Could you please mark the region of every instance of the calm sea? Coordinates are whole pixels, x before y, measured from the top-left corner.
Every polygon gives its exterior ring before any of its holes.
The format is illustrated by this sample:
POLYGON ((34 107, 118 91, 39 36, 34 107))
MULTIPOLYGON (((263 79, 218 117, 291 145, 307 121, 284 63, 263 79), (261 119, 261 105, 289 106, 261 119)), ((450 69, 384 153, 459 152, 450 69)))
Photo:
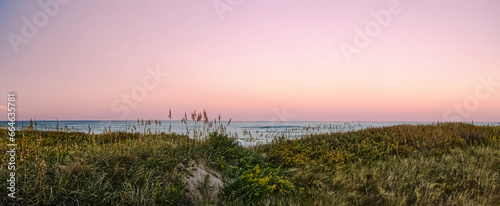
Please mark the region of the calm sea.
MULTIPOLYGON (((415 125, 421 125, 432 124, 432 122, 339 122, 305 121, 274 122, 266 121, 233 121, 228 125, 228 121, 222 121, 216 125, 222 124, 226 127, 226 133, 236 138, 244 146, 266 143, 270 142, 274 137, 283 136, 287 138, 299 138, 305 135, 335 132, 342 132, 353 131, 368 128, 391 126, 404 124, 415 125)), ((207 125, 190 121, 184 124, 180 121, 174 121, 162 120, 161 123, 152 122, 149 126, 136 121, 36 121, 35 129, 46 131, 55 131, 58 127, 60 131, 72 131, 99 134, 105 131, 118 131, 146 133, 150 132, 154 133, 169 132, 181 134, 187 134, 192 138, 197 131, 198 135, 207 125)), ((29 121, 18 121, 16 125, 17 129, 26 128, 29 126, 29 121)), ((500 123, 496 123, 474 122, 475 125, 500 125, 500 123)), ((5 127, 8 122, 4 121, 0 121, 0 125, 5 127)))

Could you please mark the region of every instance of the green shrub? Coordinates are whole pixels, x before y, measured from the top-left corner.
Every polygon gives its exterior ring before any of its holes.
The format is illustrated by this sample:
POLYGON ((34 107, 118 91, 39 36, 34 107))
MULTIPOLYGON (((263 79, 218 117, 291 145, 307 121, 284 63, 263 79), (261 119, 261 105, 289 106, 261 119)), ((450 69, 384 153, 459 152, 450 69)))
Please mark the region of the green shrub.
POLYGON ((225 187, 224 192, 228 197, 230 199, 243 201, 246 204, 257 201, 264 197, 268 197, 271 195, 277 195, 282 196, 290 194, 294 188, 292 183, 287 180, 281 173, 280 168, 269 168, 269 167, 261 169, 258 164, 255 167, 247 170, 242 173, 237 179, 227 186, 225 187))

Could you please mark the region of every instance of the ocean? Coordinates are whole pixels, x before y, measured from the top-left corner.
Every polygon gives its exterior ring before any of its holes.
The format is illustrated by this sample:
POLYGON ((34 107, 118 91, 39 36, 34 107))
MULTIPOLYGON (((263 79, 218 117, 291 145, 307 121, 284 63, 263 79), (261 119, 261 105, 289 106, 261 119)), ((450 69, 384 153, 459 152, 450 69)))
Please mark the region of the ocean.
MULTIPOLYGON (((187 121, 187 125, 179 121, 162 120, 157 122, 153 121, 149 124, 136 121, 92 121, 37 121, 33 123, 34 129, 45 131, 58 131, 78 132, 99 134, 105 131, 111 132, 120 131, 124 132, 155 133, 169 133, 186 134, 192 137, 202 137, 217 127, 224 126, 225 132, 236 139, 241 144, 245 146, 250 146, 258 144, 263 144, 271 142, 276 137, 282 137, 290 139, 299 138, 306 135, 336 132, 343 132, 354 131, 369 128, 383 127, 406 124, 411 125, 422 125, 431 124, 434 122, 405 122, 401 121, 393 122, 369 122, 351 121, 353 122, 301 121, 273 122, 269 121, 233 121, 229 123, 226 121, 217 122, 217 124, 211 126, 212 130, 208 130, 209 125, 202 122, 187 121)), ((19 121, 15 123, 17 129, 26 129, 30 126, 30 121, 19 121)), ((500 123, 474 122, 475 125, 500 125, 500 123)), ((0 121, 1 126, 6 127, 8 122, 6 121, 0 121)))

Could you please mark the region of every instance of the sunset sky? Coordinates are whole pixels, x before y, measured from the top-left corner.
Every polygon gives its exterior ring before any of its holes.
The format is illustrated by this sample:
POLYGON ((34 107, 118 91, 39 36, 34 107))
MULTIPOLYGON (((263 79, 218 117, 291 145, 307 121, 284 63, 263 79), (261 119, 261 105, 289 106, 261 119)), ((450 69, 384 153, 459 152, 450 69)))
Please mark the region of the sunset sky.
POLYGON ((121 1, 17 0, 0 2, 0 120, 6 120, 7 92, 17 93, 16 107, 18 119, 56 120, 147 119, 168 119, 168 108, 172 109, 173 119, 180 119, 184 111, 205 110, 212 116, 220 114, 226 119, 245 121, 300 120, 335 121, 500 121, 500 1, 488 0, 425 0, 421 1, 361 0, 338 1, 330 0, 301 1, 297 0, 211 0, 121 1), (346 44, 357 52, 346 55, 346 44), (153 75, 156 70, 161 71, 159 75, 153 75))

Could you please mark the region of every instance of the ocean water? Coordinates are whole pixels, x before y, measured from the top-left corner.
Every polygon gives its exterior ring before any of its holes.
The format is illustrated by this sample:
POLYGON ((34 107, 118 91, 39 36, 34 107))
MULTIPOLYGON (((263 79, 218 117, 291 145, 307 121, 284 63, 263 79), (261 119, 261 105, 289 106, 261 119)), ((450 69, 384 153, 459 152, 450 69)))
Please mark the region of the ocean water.
MULTIPOLYGON (((260 121, 233 121, 229 125, 227 121, 223 121, 211 126, 212 130, 216 127, 223 125, 227 134, 235 138, 241 145, 248 146, 269 143, 276 137, 283 137, 291 139, 302 137, 306 135, 336 132, 343 132, 354 131, 362 129, 391 126, 404 124, 415 125, 421 125, 432 124, 432 122, 361 122, 357 121, 353 122, 336 122, 314 121, 294 121, 282 122, 260 121)), ((203 138, 207 133, 209 127, 200 122, 196 123, 189 121, 185 125, 180 121, 175 121, 161 120, 161 122, 146 124, 135 121, 36 121, 35 129, 46 131, 54 131, 58 128, 61 131, 67 131, 89 133, 99 134, 105 131, 117 131, 147 133, 162 133, 160 132, 171 133, 186 134, 193 138, 195 136, 203 138)), ((29 121, 19 121, 15 123, 17 129, 26 129, 29 125, 29 121)), ((475 125, 500 125, 499 123, 474 122, 475 125)), ((8 122, 4 121, 0 121, 1 126, 6 127, 8 122)))

